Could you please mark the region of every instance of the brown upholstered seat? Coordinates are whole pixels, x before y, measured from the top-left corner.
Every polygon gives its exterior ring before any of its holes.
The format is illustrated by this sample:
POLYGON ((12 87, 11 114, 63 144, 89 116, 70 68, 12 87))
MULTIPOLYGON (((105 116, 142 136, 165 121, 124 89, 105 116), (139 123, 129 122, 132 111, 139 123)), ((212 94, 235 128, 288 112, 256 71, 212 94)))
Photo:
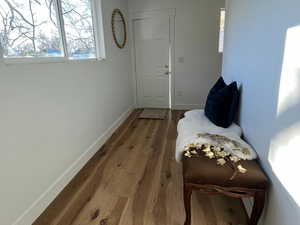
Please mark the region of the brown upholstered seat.
POLYGON ((186 216, 185 225, 191 225, 191 196, 194 189, 208 194, 216 194, 221 193, 235 198, 252 197, 254 198, 254 202, 250 219, 248 225, 257 225, 260 217, 264 208, 265 196, 268 185, 268 179, 256 161, 241 161, 242 166, 247 169, 247 173, 243 174, 238 172, 235 177, 231 180, 234 171, 230 165, 226 164, 223 166, 217 165, 216 160, 210 159, 204 156, 189 158, 184 156, 182 160, 183 164, 184 194, 184 201, 186 216))
POLYGON ((265 189, 268 185, 268 180, 266 176, 262 170, 259 165, 255 160, 249 161, 245 160, 241 161, 242 166, 247 169, 247 173, 243 174, 238 172, 233 180, 230 180, 233 174, 233 170, 227 163, 223 166, 217 165, 216 160, 210 159, 204 156, 201 156, 196 158, 191 158, 183 157, 183 177, 185 183, 191 183, 205 185, 209 184, 212 185, 216 185, 224 187, 237 187, 242 188, 265 189))

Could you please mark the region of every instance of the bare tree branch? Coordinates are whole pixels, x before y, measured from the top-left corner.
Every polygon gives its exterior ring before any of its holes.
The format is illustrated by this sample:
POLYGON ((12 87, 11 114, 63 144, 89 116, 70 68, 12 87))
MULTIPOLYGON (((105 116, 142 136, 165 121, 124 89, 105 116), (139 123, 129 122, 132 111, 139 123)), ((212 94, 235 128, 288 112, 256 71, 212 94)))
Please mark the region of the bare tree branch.
POLYGON ((30 0, 28 0, 31 17, 32 23, 32 42, 34 50, 35 53, 36 51, 36 45, 35 41, 36 29, 35 31, 36 27, 35 22, 34 15, 32 7, 32 1, 30 0))
MULTIPOLYGON (((58 23, 56 12, 54 9, 55 0, 27 0, 22 3, 18 4, 11 0, 4 0, 5 3, 0 5, 0 40, 7 55, 8 51, 12 50, 11 54, 21 55, 44 54, 42 53, 49 54, 47 52, 51 49, 59 52, 61 43, 58 33, 45 33, 44 28, 38 30, 38 27, 44 24, 50 25, 53 24, 57 30, 59 29, 57 25, 58 23), (48 18, 42 21, 39 15, 36 7, 41 7, 48 7, 48 18), (23 14, 23 8, 28 10, 23 14)), ((80 0, 79 4, 75 5, 69 0, 62 0, 63 8, 63 14, 65 21, 65 28, 68 41, 68 47, 72 54, 78 54, 75 52, 88 52, 95 47, 93 32, 93 27, 91 15, 90 0, 80 0)))
POLYGON ((49 10, 49 17, 52 23, 56 26, 57 26, 57 20, 56 22, 53 18, 52 12, 53 14, 53 9, 52 9, 54 2, 54 0, 45 0, 45 3, 46 5, 49 10))
POLYGON ((14 7, 8 0, 4 0, 7 4, 12 12, 12 13, 15 12, 27 23, 32 26, 34 25, 26 19, 21 12, 14 7))

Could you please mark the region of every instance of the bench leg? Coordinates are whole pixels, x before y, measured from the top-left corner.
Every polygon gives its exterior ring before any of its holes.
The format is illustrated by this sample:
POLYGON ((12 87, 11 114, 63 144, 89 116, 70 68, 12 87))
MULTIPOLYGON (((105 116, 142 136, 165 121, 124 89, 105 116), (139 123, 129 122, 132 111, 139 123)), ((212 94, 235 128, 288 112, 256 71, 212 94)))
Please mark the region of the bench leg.
POLYGON ((186 218, 184 225, 191 225, 191 201, 192 191, 192 187, 189 186, 185 184, 184 187, 184 204, 185 208, 186 218))
POLYGON ((263 211, 265 200, 265 191, 257 191, 255 194, 254 199, 254 203, 250 219, 249 224, 250 225, 257 225, 261 215, 263 211))

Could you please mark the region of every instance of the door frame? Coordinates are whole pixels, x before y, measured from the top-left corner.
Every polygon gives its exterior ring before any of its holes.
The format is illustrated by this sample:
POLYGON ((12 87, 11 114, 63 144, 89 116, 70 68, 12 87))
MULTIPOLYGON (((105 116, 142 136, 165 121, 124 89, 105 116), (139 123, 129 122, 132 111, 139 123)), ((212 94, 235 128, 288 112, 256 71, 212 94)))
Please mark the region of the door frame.
POLYGON ((169 108, 173 109, 175 106, 175 49, 175 23, 176 9, 161 9, 163 10, 158 10, 142 11, 130 13, 129 27, 130 31, 130 40, 132 44, 131 47, 132 69, 133 73, 133 80, 134 100, 134 104, 136 108, 140 108, 138 100, 138 90, 137 86, 138 82, 138 79, 136 71, 136 53, 135 49, 134 30, 134 23, 136 20, 150 18, 160 16, 169 16, 170 32, 170 43, 169 41, 170 47, 170 64, 171 74, 169 77, 169 108))

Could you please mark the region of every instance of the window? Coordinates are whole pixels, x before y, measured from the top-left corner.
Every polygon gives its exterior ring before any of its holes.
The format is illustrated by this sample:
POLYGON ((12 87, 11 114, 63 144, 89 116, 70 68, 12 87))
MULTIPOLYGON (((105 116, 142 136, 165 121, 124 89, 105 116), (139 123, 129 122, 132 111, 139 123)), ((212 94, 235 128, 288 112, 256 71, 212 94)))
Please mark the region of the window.
POLYGON ((2 48, 2 53, 4 58, 52 58, 63 57, 71 59, 87 59, 100 57, 97 50, 100 46, 96 40, 97 35, 96 31, 100 30, 96 26, 97 22, 93 6, 94 0, 5 0, 1 0, 0 11, 0 41, 2 48))
POLYGON ((223 7, 220 11, 220 23, 219 40, 219 53, 223 53, 224 43, 224 38, 225 26, 226 12, 224 8, 223 7))

